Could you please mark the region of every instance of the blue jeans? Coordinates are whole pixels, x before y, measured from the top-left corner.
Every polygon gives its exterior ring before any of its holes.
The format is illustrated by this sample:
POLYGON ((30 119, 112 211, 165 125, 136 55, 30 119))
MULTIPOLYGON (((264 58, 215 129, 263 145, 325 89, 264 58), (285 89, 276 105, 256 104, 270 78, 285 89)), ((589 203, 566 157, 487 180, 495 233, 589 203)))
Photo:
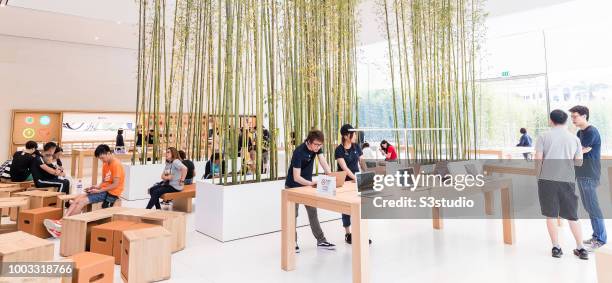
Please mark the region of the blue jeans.
POLYGON ((597 194, 597 186, 599 185, 599 181, 595 179, 586 177, 578 177, 577 182, 579 189, 583 205, 588 213, 590 218, 593 231, 592 237, 605 244, 607 241, 607 236, 602 212, 599 205, 597 194))

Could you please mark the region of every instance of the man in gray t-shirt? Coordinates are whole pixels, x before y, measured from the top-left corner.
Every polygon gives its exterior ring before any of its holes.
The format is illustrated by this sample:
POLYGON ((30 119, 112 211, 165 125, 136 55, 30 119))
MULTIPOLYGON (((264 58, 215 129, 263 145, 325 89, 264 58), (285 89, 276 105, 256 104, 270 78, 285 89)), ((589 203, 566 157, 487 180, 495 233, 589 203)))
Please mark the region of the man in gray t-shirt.
POLYGON ((588 251, 582 246, 582 235, 577 213, 578 203, 578 198, 575 192, 575 177, 574 166, 582 166, 582 149, 579 139, 568 131, 566 127, 568 115, 561 110, 555 110, 550 113, 550 122, 551 130, 539 136, 535 145, 536 174, 538 181, 538 195, 542 213, 547 219, 547 227, 553 245, 552 256, 559 259, 563 253, 558 242, 558 235, 557 218, 561 217, 568 220, 572 232, 576 241, 577 248, 572 252, 582 260, 588 260, 588 251))

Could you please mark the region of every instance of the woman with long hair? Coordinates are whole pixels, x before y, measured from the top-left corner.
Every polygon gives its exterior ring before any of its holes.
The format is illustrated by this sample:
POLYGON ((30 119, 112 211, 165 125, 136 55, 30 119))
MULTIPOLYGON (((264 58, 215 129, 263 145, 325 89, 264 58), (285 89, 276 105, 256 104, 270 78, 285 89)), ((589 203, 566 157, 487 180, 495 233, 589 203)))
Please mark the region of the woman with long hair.
POLYGON ((398 157, 397 152, 394 146, 391 145, 388 141, 384 140, 380 142, 380 147, 381 151, 385 157, 385 161, 396 161, 398 157))
POLYGON ((166 161, 165 168, 161 176, 162 181, 157 183, 148 190, 151 197, 146 207, 147 209, 151 209, 154 205, 157 209, 161 209, 159 198, 166 193, 179 192, 183 190, 186 176, 187 174, 187 167, 182 163, 177 149, 173 147, 169 147, 166 152, 166 161))

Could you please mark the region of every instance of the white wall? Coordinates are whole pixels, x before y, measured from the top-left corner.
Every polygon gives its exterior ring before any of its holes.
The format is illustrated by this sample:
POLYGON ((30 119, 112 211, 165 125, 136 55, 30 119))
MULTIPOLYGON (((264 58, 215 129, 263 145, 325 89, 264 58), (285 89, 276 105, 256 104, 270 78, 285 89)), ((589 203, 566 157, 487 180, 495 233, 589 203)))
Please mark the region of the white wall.
POLYGON ((128 44, 102 40, 87 36, 88 30, 77 32, 78 27, 86 26, 95 29, 103 34, 111 34, 116 33, 118 37, 130 38, 131 32, 127 29, 112 30, 116 27, 84 18, 27 10, 19 8, 5 7, 0 10, 0 159, 8 158, 11 124, 11 109, 78 110, 135 111, 136 65, 136 50, 124 47, 128 44), (19 28, 24 23, 28 23, 28 29, 19 28), (47 29, 46 33, 35 32, 47 29))

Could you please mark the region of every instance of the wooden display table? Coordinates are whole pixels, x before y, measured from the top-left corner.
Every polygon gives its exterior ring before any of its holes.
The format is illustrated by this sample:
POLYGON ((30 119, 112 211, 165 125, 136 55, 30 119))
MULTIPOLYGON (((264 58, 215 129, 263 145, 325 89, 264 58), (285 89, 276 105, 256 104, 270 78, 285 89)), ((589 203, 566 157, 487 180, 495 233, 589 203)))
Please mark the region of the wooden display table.
POLYGON ((345 214, 350 215, 352 222, 352 282, 358 283, 369 282, 369 256, 367 220, 361 219, 361 199, 357 194, 355 183, 346 183, 342 191, 338 190, 335 196, 330 196, 317 194, 315 188, 311 187, 304 187, 282 190, 281 221, 282 225, 281 242, 281 268, 286 271, 290 271, 295 269, 295 247, 296 243, 295 236, 296 223, 295 208, 296 203, 345 214))
POLYGON ((171 233, 162 227, 157 227, 142 229, 125 231, 123 234, 123 242, 121 250, 121 276, 124 281, 132 283, 151 282, 169 279, 171 271, 171 233))
POLYGON ((112 208, 103 209, 87 213, 64 217, 62 222, 62 233, 60 239, 60 255, 67 257, 77 253, 89 250, 89 244, 91 227, 111 221, 111 219, 114 213, 127 209, 122 207, 110 207, 112 208))
POLYGON ((28 209, 29 203, 29 199, 26 197, 11 197, 9 198, 0 198, 0 209, 8 208, 15 212, 15 219, 10 219, 17 222, 14 224, 1 224, 1 217, 0 220, 0 233, 13 232, 17 230, 18 215, 21 209, 28 209))
POLYGON ((30 262, 49 261, 53 260, 54 254, 54 246, 53 242, 39 238, 24 232, 19 231, 16 232, 0 235, 0 262, 30 262))
POLYGON ((140 218, 142 222, 162 226, 171 233, 171 248, 172 252, 176 252, 185 249, 186 220, 185 213, 181 212, 167 211, 160 211, 158 210, 144 215, 140 218))
MULTIPOLYGON (((4 184, 0 183, 0 198, 11 197, 13 193, 15 193, 20 192, 25 190, 25 188, 23 188, 18 184, 4 184)), ((2 209, 1 212, 1 216, 8 216, 9 214, 9 209, 2 209)))
POLYGON ((73 149, 71 153, 71 167, 70 176, 76 179, 75 180, 75 181, 83 178, 83 171, 84 159, 86 156, 89 157, 94 157, 94 150, 73 149))

